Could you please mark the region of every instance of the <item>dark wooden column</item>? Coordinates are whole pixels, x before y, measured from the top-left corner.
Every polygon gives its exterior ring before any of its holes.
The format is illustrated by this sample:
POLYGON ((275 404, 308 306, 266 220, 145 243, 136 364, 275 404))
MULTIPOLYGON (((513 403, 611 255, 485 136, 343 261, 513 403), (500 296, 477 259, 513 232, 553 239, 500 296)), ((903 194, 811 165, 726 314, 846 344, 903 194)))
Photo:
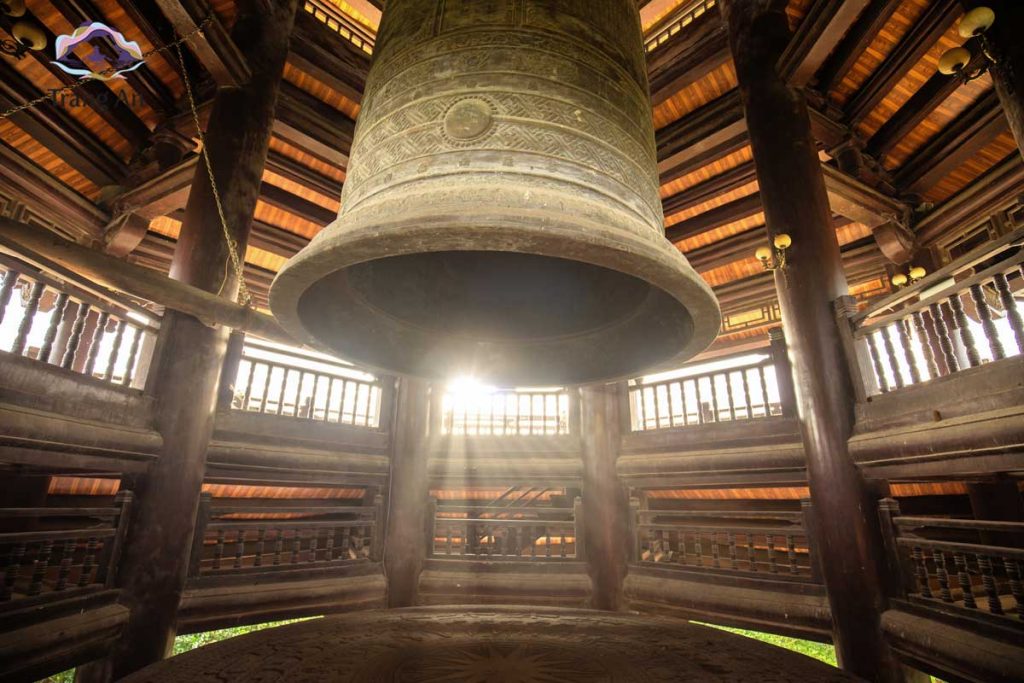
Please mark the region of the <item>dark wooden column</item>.
MULTIPOLYGON (((166 656, 175 636, 178 604, 185 583, 194 524, 198 506, 228 330, 211 328, 189 315, 168 311, 162 321, 159 346, 148 383, 156 398, 156 427, 163 439, 160 456, 139 484, 135 515, 120 572, 123 601, 131 610, 130 620, 109 661, 109 670, 96 673, 93 680, 105 678, 107 671, 116 679, 166 656)), ((218 90, 205 135, 227 221, 240 253, 244 254, 267 154, 277 96, 298 0, 239 0, 232 37, 249 62, 252 80, 242 87, 218 90)), ((229 263, 228 249, 205 165, 198 164, 171 268, 171 277, 233 299, 239 284, 229 263)))
POLYGON ((616 611, 623 608, 623 582, 626 574, 630 546, 628 518, 630 513, 628 497, 616 474, 616 461, 620 450, 621 440, 620 397, 618 384, 584 386, 580 391, 580 420, 583 472, 582 509, 584 554, 592 584, 591 608, 616 611))
POLYGON ((387 607, 408 607, 416 604, 419 577, 426 554, 427 507, 429 488, 427 463, 428 447, 428 416, 430 399, 430 387, 426 380, 403 378, 399 382, 393 433, 388 510, 384 543, 384 566, 387 579, 387 607))
POLYGON ((723 5, 770 238, 783 231, 793 237, 786 271, 776 271, 776 281, 791 366, 798 417, 800 421, 817 533, 814 538, 833 616, 833 634, 841 667, 873 681, 900 680, 902 670, 883 641, 879 617, 885 605, 881 566, 881 544, 875 501, 849 454, 847 444, 853 421, 852 390, 831 302, 848 292, 826 190, 803 93, 788 87, 775 68, 790 38, 784 0, 728 0, 723 5))
POLYGON ((997 61, 990 70, 995 88, 1019 149, 1024 156, 1024 43, 1021 39, 1021 28, 1024 24, 1024 3, 1019 0, 968 0, 965 4, 970 7, 986 6, 994 10, 996 17, 995 22, 987 34, 993 56, 997 61))

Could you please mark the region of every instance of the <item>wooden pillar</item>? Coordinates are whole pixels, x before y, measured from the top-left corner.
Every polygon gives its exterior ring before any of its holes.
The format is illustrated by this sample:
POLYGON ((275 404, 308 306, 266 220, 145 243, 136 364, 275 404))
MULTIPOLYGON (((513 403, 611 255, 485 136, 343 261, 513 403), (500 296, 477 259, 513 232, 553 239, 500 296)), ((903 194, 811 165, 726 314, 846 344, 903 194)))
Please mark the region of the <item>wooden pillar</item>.
POLYGON ((429 383, 421 379, 402 378, 398 385, 396 413, 393 430, 388 510, 384 543, 384 567, 387 580, 387 606, 393 608, 416 605, 419 577, 426 554, 427 514, 429 487, 427 463, 428 447, 428 411, 431 393, 429 383))
MULTIPOLYGON (((161 323, 159 357, 153 360, 148 385, 156 394, 156 428, 164 439, 159 458, 140 481, 135 515, 120 572, 123 602, 132 610, 129 622, 109 659, 81 677, 91 680, 119 678, 166 656, 174 640, 179 599, 185 584, 192 539, 228 330, 211 328, 192 316, 168 310, 161 323)), ((244 254, 268 149, 278 92, 298 0, 239 0, 232 38, 247 59, 253 77, 245 86, 217 91, 206 132, 206 141, 227 222, 240 253, 244 254)), ((171 267, 171 277, 230 299, 236 297, 238 282, 229 261, 228 250, 206 168, 201 160, 197 167, 171 267)))
POLYGON ((1020 152, 1024 156, 1024 42, 1020 38, 1021 27, 1024 26, 1024 3, 1019 0, 969 0, 965 4, 970 7, 985 6, 995 11, 995 22, 986 34, 992 55, 997 61, 990 68, 994 86, 1020 152))
POLYGON ((243 354, 245 339, 244 331, 234 329, 229 336, 219 384, 218 411, 230 411, 235 393, 235 383, 243 354))
POLYGON ((786 417, 793 417, 796 413, 791 366, 787 349, 787 345, 784 331, 782 327, 774 327, 767 330, 770 342, 770 352, 776 372, 776 379, 782 410, 782 415, 786 417))
POLYGON ((616 611, 624 608, 622 591, 631 546, 628 521, 630 512, 628 496, 616 473, 616 463, 621 443, 620 397, 618 384, 585 386, 580 391, 580 420, 583 469, 582 510, 583 548, 592 586, 591 608, 616 611))
POLYGON ((824 181, 803 94, 787 85, 775 67, 790 39, 784 0, 729 0, 722 4, 739 83, 769 234, 788 233, 792 238, 787 269, 774 272, 793 377, 797 414, 800 421, 817 533, 814 538, 832 613, 834 641, 842 668, 873 681, 900 681, 903 672, 884 641, 879 623, 885 604, 881 542, 875 501, 849 454, 847 442, 852 430, 853 406, 851 383, 833 313, 833 301, 848 292, 824 181))

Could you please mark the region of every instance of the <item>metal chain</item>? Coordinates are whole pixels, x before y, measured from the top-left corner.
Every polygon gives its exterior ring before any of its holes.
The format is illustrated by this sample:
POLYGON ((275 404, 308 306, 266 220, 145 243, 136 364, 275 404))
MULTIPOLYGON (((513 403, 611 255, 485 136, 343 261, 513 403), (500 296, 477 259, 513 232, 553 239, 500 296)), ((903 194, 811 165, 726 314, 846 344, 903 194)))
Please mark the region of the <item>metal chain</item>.
MULTIPOLYGON (((0 121, 24 110, 37 106, 58 96, 71 93, 94 79, 88 78, 82 78, 75 83, 56 90, 51 90, 46 94, 0 113, 0 121)), ((205 19, 192 31, 172 43, 155 48, 141 55, 140 61, 144 61, 151 56, 180 46, 180 44, 190 39, 201 32, 214 19, 212 14, 205 19)), ((96 73, 99 76, 112 76, 118 69, 114 65, 96 73)))
MULTIPOLYGON (((186 90, 201 149, 200 153, 204 160, 223 233, 229 253, 230 261, 238 282, 240 303, 248 308, 252 303, 252 299, 245 282, 243 267, 238 252, 238 243, 231 235, 221 201, 221 197, 214 173, 206 142, 205 134, 200 122, 198 111, 186 67, 181 45, 182 41, 176 41, 175 47, 182 70, 182 77, 186 90)), ((217 294, 222 293, 227 281, 226 275, 217 294)))

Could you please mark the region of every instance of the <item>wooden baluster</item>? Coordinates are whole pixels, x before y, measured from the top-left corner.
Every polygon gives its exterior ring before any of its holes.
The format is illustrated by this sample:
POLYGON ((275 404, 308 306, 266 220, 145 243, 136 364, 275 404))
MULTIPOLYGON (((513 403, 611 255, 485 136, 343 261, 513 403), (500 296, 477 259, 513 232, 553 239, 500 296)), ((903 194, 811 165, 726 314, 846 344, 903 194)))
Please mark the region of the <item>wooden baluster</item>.
POLYGON ((703 566, 703 554, 701 532, 697 530, 694 534, 694 549, 696 564, 699 567, 703 566))
POLYGON ((91 575, 96 567, 96 554, 98 546, 98 539, 95 537, 88 537, 85 554, 78 583, 78 586, 83 587, 88 585, 92 579, 91 575))
POLYGON ((278 566, 281 564, 284 545, 284 529, 278 527, 275 531, 275 540, 273 560, 273 565, 278 566))
POLYGON ((882 330, 882 335, 883 345, 886 353, 888 364, 892 371, 896 390, 902 388, 906 385, 898 363, 892 336, 892 330, 895 325, 887 325, 882 330))
POLYGON ((326 561, 333 561, 337 558, 335 554, 336 537, 337 537, 339 530, 338 528, 327 529, 325 548, 326 561))
POLYGON ((930 378, 935 378, 939 376, 939 371, 934 351, 929 339, 929 332, 925 322, 924 316, 920 310, 912 314, 915 329, 918 336, 921 341, 921 345, 925 359, 928 372, 930 378))
POLYGON ((717 569, 720 568, 720 561, 718 540, 718 536, 717 532, 712 532, 711 536, 712 552, 712 566, 717 569))
POLYGON ((266 371, 259 409, 259 413, 263 414, 267 412, 267 408, 271 381, 273 370, 273 366, 269 364, 260 364, 266 366, 266 371))
POLYGON ((790 573, 794 575, 798 574, 797 554, 795 548, 795 538, 793 534, 786 534, 787 548, 787 553, 790 571, 790 573))
POLYGON ((292 371, 286 368, 282 368, 282 377, 278 393, 278 401, 275 413, 278 415, 282 415, 286 397, 287 385, 288 379, 292 371))
POLYGON ((319 529, 313 529, 311 535, 308 547, 309 549, 309 553, 308 562, 313 563, 317 561, 318 557, 319 535, 319 529))
POLYGON ((52 352, 53 345, 67 306, 69 295, 64 292, 60 292, 57 297, 54 306, 40 350, 38 359, 47 363, 52 352))
POLYGON ((225 547, 225 531, 222 529, 218 529, 214 551, 214 557, 212 565, 212 569, 216 570, 220 569, 225 547))
POLYGON ((685 566, 687 561, 687 532, 683 530, 679 532, 679 563, 685 566))
POLYGON ((108 359, 108 363, 103 377, 104 381, 111 381, 113 377, 117 360, 123 340, 124 332, 127 324, 125 320, 120 320, 117 325, 111 351, 108 359))
POLYGON ((929 306, 930 320, 932 321, 945 364, 946 369, 949 374, 959 371, 959 363, 953 345, 942 308, 939 303, 934 303, 929 306))
POLYGON ((562 529, 560 537, 560 554, 563 559, 567 556, 566 537, 564 529, 562 529))
POLYGON ((245 541, 245 534, 244 530, 238 530, 236 534, 235 545, 235 554, 233 567, 237 569, 242 567, 242 561, 244 553, 245 541))
POLYGON ((767 545, 769 560, 770 573, 778 573, 778 569, 777 564, 775 548, 775 536, 770 534, 767 537, 767 545))
POLYGON ((316 419, 315 412, 318 395, 321 376, 319 373, 314 373, 314 379, 307 418, 312 419, 316 419))
POLYGON ((42 591, 43 581, 48 568, 53 546, 53 541, 46 540, 42 542, 37 556, 33 565, 33 570, 29 586, 27 591, 27 595, 32 596, 39 595, 42 591))
POLYGON ((719 406, 717 388, 713 375, 708 376, 711 394, 713 411, 713 422, 719 422, 720 420, 719 406))
POLYGON ((902 349, 910 374, 912 384, 920 383, 922 379, 913 349, 912 345, 910 325, 911 323, 908 317, 896 323, 897 330, 900 340, 902 349))
POLYGON ((256 365, 255 361, 249 360, 249 370, 248 372, 240 410, 247 411, 249 407, 254 381, 256 365))
POLYGON ((130 386, 133 380, 139 349, 145 333, 143 329, 133 327, 134 333, 129 350, 129 354, 126 363, 126 367, 124 376, 121 382, 123 386, 130 386))
POLYGON ((1004 274, 996 274, 993 279, 996 288, 1007 315, 1007 319, 1014 336, 1018 349, 1018 353, 1024 353, 1024 320, 1019 309, 1014 295, 1009 286, 1008 280, 1004 274))
POLYGON ((745 367, 741 372, 743 396, 745 404, 746 419, 753 419, 753 403, 750 391, 749 379, 748 375, 749 369, 745 367))
POLYGON ((734 570, 738 570, 737 557, 737 549, 735 535, 732 531, 727 532, 727 539, 729 547, 730 564, 730 568, 734 570))
POLYGON ((74 553, 77 545, 76 539, 66 539, 62 545, 59 556, 57 580, 56 581, 54 591, 63 591, 67 586, 73 560, 74 553))
POLYGON ((949 299, 949 304, 959 331, 960 338, 969 362, 969 367, 978 367, 981 363, 980 358, 973 335, 969 327, 969 321, 964 309, 960 294, 954 294, 949 299))
POLYGON ((13 270, 8 270, 4 277, 2 285, 0 285, 0 322, 1 324, 6 314, 6 309, 12 297, 15 287, 21 274, 13 270))
POLYGON ((763 365, 758 365, 757 370, 759 375, 759 379, 764 406, 764 417, 771 417, 771 404, 768 391, 765 368, 763 365))
POLYGON ((864 336, 868 344, 869 354, 871 358, 878 386, 881 392, 885 393, 889 391, 889 387, 888 382, 881 359, 874 333, 869 333, 864 336))
POLYGON ((551 540, 550 529, 547 527, 545 527, 545 546, 546 550, 545 555, 546 558, 550 559, 551 555, 551 540))
POLYGON ((1003 562, 1010 589, 1015 601, 1018 619, 1024 620, 1024 585, 1022 585, 1022 579, 1020 566, 1018 562, 1008 557, 1004 557, 1003 562))
MULTIPOLYGON (((11 600, 26 552, 26 543, 19 543, 14 545, 10 552, 4 574, 4 579, 2 589, 2 593, 0 593, 0 601, 7 601, 11 600)), ((8 271, 8 278, 10 278, 10 273, 14 271, 8 271)))
POLYGON ((731 421, 736 421, 736 415, 734 395, 732 383, 732 373, 724 373, 726 384, 728 407, 731 421))
POLYGON ((1003 611, 993 570, 993 564, 990 557, 978 554, 977 559, 978 566, 982 577, 983 588, 986 595, 989 612, 1001 615, 1003 611))
POLYGON ((915 567, 915 574, 921 595, 926 598, 933 598, 930 586, 930 577, 928 571, 926 558, 921 548, 915 545, 912 550, 912 557, 915 567))
POLYGON ((101 311, 97 319, 97 322, 94 330, 92 342, 90 346, 85 367, 83 373, 88 376, 93 376, 97 359, 102 341, 109 318, 109 313, 105 311, 101 311))
POLYGON ((536 541, 539 536, 536 532, 536 527, 529 527, 529 533, 528 540, 530 547, 530 559, 536 559, 536 541))
POLYGON ((953 603, 949 582, 949 577, 946 565, 946 560, 944 552, 933 548, 933 558, 936 568, 936 574, 940 588, 940 596, 943 601, 949 603, 953 603))
POLYGON ((301 550, 301 538, 299 529, 294 529, 294 533, 292 546, 292 550, 290 562, 293 564, 298 564, 301 550))
POLYGON ((981 284, 976 283, 970 287, 971 297, 974 304, 992 355, 993 360, 1000 360, 1006 357, 1004 350, 998 335, 998 331, 992 317, 992 312, 985 298, 985 294, 981 284))
POLYGON ((450 524, 446 526, 446 533, 445 554, 450 556, 454 553, 452 551, 453 547, 453 532, 452 527, 450 524))
POLYGON ((82 301, 77 308, 77 312, 66 343, 65 350, 60 363, 61 367, 65 369, 72 369, 76 358, 77 351, 81 342, 81 338, 90 310, 90 306, 82 301))
POLYGON ((706 421, 701 393, 700 382, 700 377, 694 379, 694 383, 696 398, 698 418, 698 424, 704 424, 706 421))
POLYGON ((355 414, 353 410, 352 420, 346 420, 344 415, 345 405, 345 400, 347 395, 350 382, 342 380, 341 382, 342 386, 339 408, 339 423, 346 424, 354 424, 354 418, 355 414))
POLYGON ((28 300, 23 310, 22 318, 19 324, 15 338, 10 352, 15 355, 22 355, 27 344, 27 340, 31 330, 41 297, 46 286, 41 282, 34 282, 28 300))
POLYGON ((976 610, 977 606, 973 593, 966 554, 961 552, 953 553, 955 566, 957 571, 958 582, 963 594, 963 599, 965 607, 976 610))
POLYGON ((301 404, 302 392, 307 374, 306 372, 300 371, 297 385, 295 395, 293 415, 296 417, 304 417, 301 404))
POLYGON ((756 552, 753 535, 749 532, 747 532, 747 543, 749 571, 757 572, 756 552))
POLYGON ((257 533, 257 538, 254 561, 254 566, 258 567, 263 565, 263 556, 265 548, 266 528, 260 527, 257 533))

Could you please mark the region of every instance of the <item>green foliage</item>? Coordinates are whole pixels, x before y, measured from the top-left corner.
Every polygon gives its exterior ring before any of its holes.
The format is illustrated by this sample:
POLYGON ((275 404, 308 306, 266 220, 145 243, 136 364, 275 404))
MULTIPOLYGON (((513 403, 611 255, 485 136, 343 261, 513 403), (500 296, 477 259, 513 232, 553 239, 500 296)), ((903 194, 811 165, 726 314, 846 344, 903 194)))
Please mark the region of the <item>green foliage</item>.
POLYGON ((699 622, 693 622, 698 624, 715 628, 762 641, 780 647, 794 651, 821 661, 835 667, 837 663, 834 647, 828 644, 794 638, 767 633, 721 626, 699 622))
POLYGON ((308 620, 315 617, 305 618, 263 623, 179 636, 174 640, 173 655, 177 655, 206 645, 249 633, 308 620))

